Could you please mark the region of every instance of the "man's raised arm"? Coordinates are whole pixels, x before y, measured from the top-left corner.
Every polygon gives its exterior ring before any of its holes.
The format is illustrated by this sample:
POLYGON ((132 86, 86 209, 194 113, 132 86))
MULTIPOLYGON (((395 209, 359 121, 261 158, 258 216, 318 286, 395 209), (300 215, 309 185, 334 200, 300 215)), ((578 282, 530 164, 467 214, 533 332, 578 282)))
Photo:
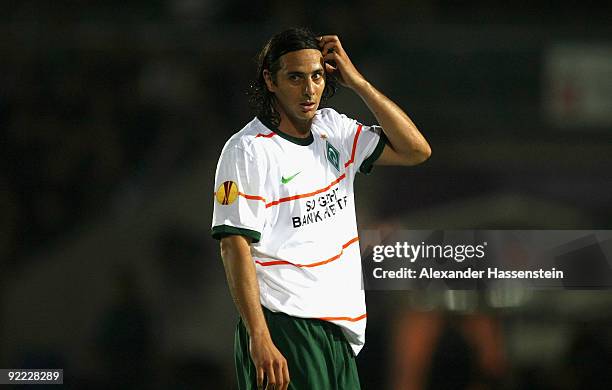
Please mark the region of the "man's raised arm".
POLYGON ((361 97, 378 121, 389 141, 375 164, 384 165, 416 165, 428 159, 431 154, 431 149, 428 143, 413 122, 403 110, 369 83, 359 72, 352 63, 346 52, 343 48, 338 37, 334 35, 320 36, 320 43, 327 73, 336 73, 338 79, 341 84, 351 89, 361 97))

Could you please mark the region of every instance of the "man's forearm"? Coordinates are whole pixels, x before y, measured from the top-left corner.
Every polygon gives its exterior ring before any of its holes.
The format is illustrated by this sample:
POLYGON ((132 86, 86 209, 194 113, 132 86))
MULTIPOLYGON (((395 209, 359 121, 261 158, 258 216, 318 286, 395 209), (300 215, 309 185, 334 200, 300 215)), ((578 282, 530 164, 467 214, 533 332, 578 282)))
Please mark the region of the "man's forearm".
POLYGON ((377 119, 378 123, 382 126, 391 146, 398 154, 411 157, 417 162, 422 159, 427 159, 432 152, 429 145, 414 123, 404 111, 367 81, 364 80, 352 88, 362 99, 377 119))
POLYGON ((221 253, 231 294, 241 317, 251 337, 264 336, 269 338, 269 332, 261 306, 260 299, 259 287, 254 264, 251 257, 249 244, 246 238, 239 236, 231 236, 221 239, 221 253))

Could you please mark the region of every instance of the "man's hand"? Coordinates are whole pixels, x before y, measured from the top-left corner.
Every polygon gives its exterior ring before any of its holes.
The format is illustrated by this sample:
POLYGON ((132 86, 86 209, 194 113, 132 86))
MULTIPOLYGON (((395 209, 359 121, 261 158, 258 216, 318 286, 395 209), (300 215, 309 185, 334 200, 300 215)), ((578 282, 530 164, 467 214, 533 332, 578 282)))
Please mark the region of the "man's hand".
POLYGON ((250 341, 250 353, 257 372, 257 383, 258 389, 263 389, 264 375, 267 379, 266 390, 286 390, 290 381, 287 361, 274 344, 268 334, 262 335, 251 336, 250 341))
POLYGON ((330 74, 334 74, 342 85, 349 88, 354 89, 366 82, 365 78, 362 76, 352 63, 342 46, 337 35, 325 35, 320 37, 319 38, 319 45, 321 49, 325 64, 325 71, 330 74))

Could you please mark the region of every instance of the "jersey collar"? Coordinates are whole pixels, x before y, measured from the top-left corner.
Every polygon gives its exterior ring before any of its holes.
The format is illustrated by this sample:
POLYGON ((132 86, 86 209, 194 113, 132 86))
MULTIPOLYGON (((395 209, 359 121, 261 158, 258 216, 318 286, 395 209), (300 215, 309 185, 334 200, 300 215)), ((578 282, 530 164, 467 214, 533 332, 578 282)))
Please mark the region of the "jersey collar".
POLYGON ((280 130, 267 120, 258 116, 257 119, 268 128, 281 137, 295 144, 303 146, 307 146, 313 143, 314 139, 312 132, 312 130, 307 138, 301 138, 295 137, 285 133, 280 130))

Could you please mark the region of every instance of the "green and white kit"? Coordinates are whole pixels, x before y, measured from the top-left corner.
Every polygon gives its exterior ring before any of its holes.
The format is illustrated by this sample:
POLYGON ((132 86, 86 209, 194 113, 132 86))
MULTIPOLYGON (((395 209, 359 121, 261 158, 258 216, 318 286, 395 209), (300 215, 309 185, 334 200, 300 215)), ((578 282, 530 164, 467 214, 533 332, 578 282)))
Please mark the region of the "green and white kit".
POLYGON ((353 184, 357 172, 369 173, 374 162, 382 152, 387 139, 379 126, 365 126, 329 108, 316 111, 309 138, 295 138, 283 133, 270 124, 256 118, 228 140, 221 153, 216 172, 212 236, 219 239, 226 235, 239 234, 252 238, 251 251, 260 288, 260 300, 262 305, 273 312, 281 312, 294 317, 322 319, 340 326, 355 355, 360 351, 365 342, 366 310, 361 270, 361 261, 355 211, 353 184))

